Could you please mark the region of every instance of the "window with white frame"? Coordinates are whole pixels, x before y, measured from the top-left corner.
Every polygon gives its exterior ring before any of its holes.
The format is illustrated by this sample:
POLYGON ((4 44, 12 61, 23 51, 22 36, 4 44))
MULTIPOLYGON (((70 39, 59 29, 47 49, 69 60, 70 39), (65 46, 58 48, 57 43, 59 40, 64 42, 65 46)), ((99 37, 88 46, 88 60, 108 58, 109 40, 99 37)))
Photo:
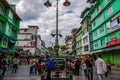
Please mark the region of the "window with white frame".
POLYGON ((117 39, 116 34, 112 34, 111 37, 110 36, 111 41, 116 39, 116 37, 117 39))
POLYGON ((113 11, 113 9, 111 5, 107 10, 107 14, 110 15, 113 11))
POLYGON ((84 46, 84 52, 88 51, 89 49, 88 45, 84 46))
POLYGON ((104 32, 104 27, 102 27, 104 26, 100 27, 100 33, 104 32))
POLYGON ((94 18, 95 16, 95 12, 93 12, 91 17, 94 18))
POLYGON ((88 41, 88 36, 87 36, 83 38, 83 43, 87 43, 88 41))

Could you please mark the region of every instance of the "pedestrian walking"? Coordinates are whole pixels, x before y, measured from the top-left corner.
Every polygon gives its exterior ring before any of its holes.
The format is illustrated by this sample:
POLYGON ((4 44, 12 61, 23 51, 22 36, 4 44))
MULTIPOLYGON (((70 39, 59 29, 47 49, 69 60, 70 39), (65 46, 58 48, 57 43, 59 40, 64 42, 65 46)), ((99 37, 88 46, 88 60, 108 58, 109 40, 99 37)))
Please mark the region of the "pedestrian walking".
POLYGON ((4 73, 5 75, 7 65, 6 56, 3 56, 3 58, 1 62, 1 67, 3 71, 2 70, 2 75, 4 78, 4 73))
POLYGON ((47 68, 47 80, 51 80, 51 71, 53 67, 54 63, 54 62, 52 58, 48 57, 47 68))
POLYGON ((30 57, 29 62, 30 70, 30 74, 34 73, 33 72, 33 68, 32 63, 33 65, 33 61, 32 57, 30 57))
POLYGON ((13 67, 13 72, 17 73, 16 72, 18 68, 19 60, 17 57, 14 57, 12 61, 13 67))
POLYGON ((106 61, 108 73, 111 73, 111 61, 109 57, 108 57, 107 61, 106 61))
POLYGON ((85 57, 84 57, 81 62, 82 69, 84 72, 85 77, 87 77, 87 69, 85 61, 86 61, 85 57))
POLYGON ((36 64, 39 76, 40 74, 41 76, 42 70, 41 59, 39 59, 39 60, 36 64))
POLYGON ((86 58, 85 65, 86 63, 87 76, 88 80, 93 80, 93 62, 90 58, 90 55, 87 55, 86 58))
POLYGON ((79 76, 79 72, 80 66, 80 62, 79 58, 77 58, 76 63, 76 75, 79 76))
POLYGON ((95 64, 97 71, 97 73, 99 80, 105 80, 105 75, 104 75, 107 71, 107 67, 103 59, 102 60, 102 55, 100 54, 98 54, 98 57, 96 61, 95 60, 95 64))

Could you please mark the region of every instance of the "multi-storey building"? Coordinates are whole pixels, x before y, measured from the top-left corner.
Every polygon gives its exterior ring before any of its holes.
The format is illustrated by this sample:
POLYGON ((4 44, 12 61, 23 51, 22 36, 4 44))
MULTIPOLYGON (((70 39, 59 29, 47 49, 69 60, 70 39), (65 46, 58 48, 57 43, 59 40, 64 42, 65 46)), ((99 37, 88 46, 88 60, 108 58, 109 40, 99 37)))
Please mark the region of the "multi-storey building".
POLYGON ((74 30, 73 28, 71 32, 72 34, 72 54, 75 55, 76 55, 76 43, 75 38, 75 34, 78 29, 79 28, 74 28, 74 30))
POLYGON ((15 11, 15 7, 13 4, 12 6, 5 0, 0 0, 0 55, 3 54, 5 54, 10 57, 9 53, 10 54, 14 54, 15 46, 15 44, 17 40, 19 28, 19 25, 21 20, 20 18, 15 11))
POLYGON ((67 54, 71 54, 72 52, 72 37, 70 36, 66 36, 65 39, 65 44, 67 48, 67 54))
POLYGON ((82 55, 90 54, 90 46, 89 33, 89 18, 88 13, 90 9, 91 8, 86 8, 81 14, 81 18, 83 18, 81 22, 82 28, 82 37, 81 35, 82 39, 81 37, 82 41, 82 55))
POLYGON ((82 55, 82 26, 80 26, 80 28, 76 31, 75 35, 76 45, 76 55, 82 55))
POLYGON ((19 47, 23 48, 24 51, 27 51, 27 53, 24 53, 29 55, 31 54, 34 55, 34 54, 37 55, 39 54, 40 55, 41 44, 41 40, 40 35, 37 35, 38 29, 39 29, 38 26, 30 25, 32 26, 28 26, 28 28, 21 28, 19 32, 18 39, 17 44, 16 42, 16 47, 19 47))
POLYGON ((119 55, 120 51, 120 3, 119 5, 120 0, 88 0, 88 2, 92 3, 91 2, 93 1, 91 11, 90 9, 89 15, 91 19, 90 20, 91 28, 90 32, 92 37, 91 41, 92 47, 92 53, 96 53, 101 52, 103 56, 103 59, 106 60, 109 56, 110 58, 111 59, 113 64, 120 64, 120 60, 118 60, 120 57, 119 55))

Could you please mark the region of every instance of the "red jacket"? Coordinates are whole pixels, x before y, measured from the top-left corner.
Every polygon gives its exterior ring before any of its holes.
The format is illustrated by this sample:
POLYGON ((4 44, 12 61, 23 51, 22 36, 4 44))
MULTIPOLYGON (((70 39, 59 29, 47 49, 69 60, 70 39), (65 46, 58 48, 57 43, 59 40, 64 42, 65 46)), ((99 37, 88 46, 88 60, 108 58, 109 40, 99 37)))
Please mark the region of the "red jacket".
POLYGON ((42 65, 39 63, 37 63, 37 69, 40 70, 42 69, 42 65))

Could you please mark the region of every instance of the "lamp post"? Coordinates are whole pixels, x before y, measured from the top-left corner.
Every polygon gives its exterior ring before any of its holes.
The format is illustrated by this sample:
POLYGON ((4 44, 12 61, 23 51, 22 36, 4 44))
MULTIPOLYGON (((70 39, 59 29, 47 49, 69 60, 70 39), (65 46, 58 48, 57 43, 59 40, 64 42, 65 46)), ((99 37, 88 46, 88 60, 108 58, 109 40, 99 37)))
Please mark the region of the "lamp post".
MULTIPOLYGON (((58 39, 59 34, 58 33, 58 0, 56 0, 56 33, 55 46, 58 47, 59 46, 58 39)), ((52 6, 49 0, 46 0, 48 1, 44 3, 44 7, 45 6, 48 8, 52 6)), ((67 7, 68 5, 69 7, 71 3, 67 0, 64 0, 66 1, 62 4, 67 7)), ((56 57, 58 57, 58 50, 60 49, 56 48, 56 57)))

